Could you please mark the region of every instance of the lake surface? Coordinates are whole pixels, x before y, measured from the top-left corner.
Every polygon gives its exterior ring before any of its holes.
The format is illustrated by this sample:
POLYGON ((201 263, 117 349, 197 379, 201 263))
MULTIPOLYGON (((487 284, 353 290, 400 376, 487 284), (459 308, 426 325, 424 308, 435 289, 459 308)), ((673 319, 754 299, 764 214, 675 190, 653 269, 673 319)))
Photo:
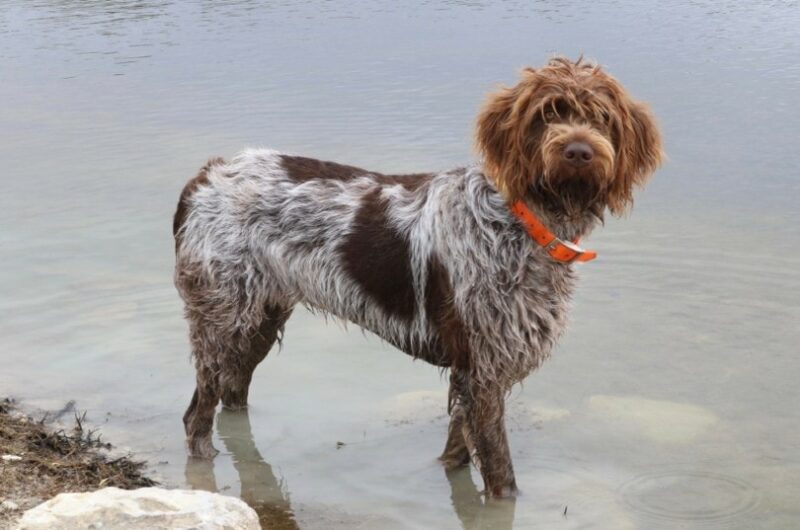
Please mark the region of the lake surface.
POLYGON ((594 2, 579 6, 560 1, 514 2, 335 2, 4 0, 0 6, 0 390, 39 410, 56 410, 72 399, 109 441, 150 461, 154 474, 169 485, 211 489, 246 499, 272 528, 795 528, 800 526, 800 205, 800 5, 796 2, 594 2), (512 393, 507 421, 521 495, 515 502, 481 504, 480 479, 473 469, 446 475, 435 459, 444 445, 446 378, 360 331, 298 311, 289 322, 281 352, 272 352, 255 374, 249 414, 221 413, 214 442, 223 451, 212 464, 186 460, 181 419, 194 385, 185 323, 172 281, 171 217, 182 186, 211 155, 230 156, 245 146, 266 146, 393 173, 443 169, 471 162, 471 129, 477 106, 496 83, 512 83, 520 66, 542 64, 555 53, 596 58, 651 107, 660 119, 670 160, 641 195, 629 218, 609 221, 586 242, 601 257, 583 266, 570 328, 550 361, 512 393))

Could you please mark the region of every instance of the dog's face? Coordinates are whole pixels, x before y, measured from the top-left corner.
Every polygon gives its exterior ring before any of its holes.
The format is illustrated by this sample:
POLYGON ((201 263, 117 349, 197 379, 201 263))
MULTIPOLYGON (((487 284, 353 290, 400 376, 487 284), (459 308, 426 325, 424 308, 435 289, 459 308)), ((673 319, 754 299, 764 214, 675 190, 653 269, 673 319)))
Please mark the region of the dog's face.
POLYGON ((582 61, 574 62, 558 57, 541 69, 525 68, 520 83, 490 95, 477 120, 477 145, 484 158, 484 170, 510 202, 521 198, 531 189, 557 203, 569 213, 577 213, 588 208, 601 210, 607 206, 613 214, 622 214, 632 202, 633 187, 643 183, 661 162, 663 155, 658 128, 647 107, 633 100, 616 80, 596 66, 582 61))

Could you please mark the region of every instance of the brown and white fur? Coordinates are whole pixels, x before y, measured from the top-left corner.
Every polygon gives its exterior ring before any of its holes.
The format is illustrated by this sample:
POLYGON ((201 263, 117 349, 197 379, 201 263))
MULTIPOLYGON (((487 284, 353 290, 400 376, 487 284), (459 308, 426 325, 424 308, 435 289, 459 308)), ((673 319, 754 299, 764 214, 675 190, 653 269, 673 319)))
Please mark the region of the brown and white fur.
POLYGON ((213 457, 211 434, 216 404, 238 409, 245 406, 253 371, 283 332, 284 325, 296 304, 356 323, 410 355, 450 371, 450 427, 442 460, 449 468, 473 462, 482 475, 488 497, 513 496, 516 486, 504 423, 504 400, 510 389, 546 359, 566 324, 569 299, 576 281, 572 265, 554 261, 529 235, 508 209, 510 202, 521 198, 558 237, 568 240, 587 235, 602 219, 606 209, 619 215, 631 204, 633 187, 644 182, 663 158, 658 129, 646 106, 631 99, 619 83, 595 65, 558 58, 539 69, 525 68, 520 83, 492 94, 477 118, 477 145, 484 158, 481 165, 437 173, 413 175, 386 175, 349 166, 259 149, 245 150, 228 162, 213 158, 183 189, 174 221, 176 249, 175 284, 184 300, 198 384, 184 419, 191 455, 213 457))

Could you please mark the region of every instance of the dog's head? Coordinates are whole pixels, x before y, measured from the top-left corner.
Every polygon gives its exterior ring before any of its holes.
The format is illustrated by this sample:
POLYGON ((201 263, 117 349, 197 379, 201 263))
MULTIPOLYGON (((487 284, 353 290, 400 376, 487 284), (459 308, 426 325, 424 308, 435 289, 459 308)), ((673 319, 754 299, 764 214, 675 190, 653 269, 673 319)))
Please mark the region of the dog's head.
POLYGON ((504 88, 490 95, 477 119, 477 146, 484 159, 484 171, 510 202, 519 199, 531 191, 570 213, 577 213, 588 208, 602 211, 606 206, 615 215, 623 213, 632 202, 633 187, 643 184, 663 159, 660 135, 654 119, 645 105, 632 99, 619 82, 596 66, 580 59, 576 62, 556 57, 543 68, 524 68, 520 82, 514 87, 504 88))

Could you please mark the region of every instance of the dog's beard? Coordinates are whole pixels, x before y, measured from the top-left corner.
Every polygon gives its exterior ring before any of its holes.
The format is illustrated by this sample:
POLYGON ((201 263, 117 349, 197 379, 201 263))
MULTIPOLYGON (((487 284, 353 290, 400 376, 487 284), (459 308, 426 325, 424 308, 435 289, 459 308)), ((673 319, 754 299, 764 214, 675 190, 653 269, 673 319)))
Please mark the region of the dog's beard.
POLYGON ((615 151, 610 139, 588 125, 554 124, 547 127, 537 151, 532 161, 534 179, 530 189, 535 198, 539 198, 543 206, 559 217, 576 219, 589 214, 600 218, 607 202, 607 191, 612 178, 614 167, 615 151), (591 147, 594 157, 590 164, 582 167, 574 167, 563 159, 563 148, 571 141, 584 141, 591 147))
POLYGON ((530 187, 529 192, 533 199, 550 212, 560 217, 575 218, 591 215, 600 218, 604 209, 606 189, 599 179, 592 176, 575 174, 564 176, 554 176, 550 178, 538 178, 530 187))

